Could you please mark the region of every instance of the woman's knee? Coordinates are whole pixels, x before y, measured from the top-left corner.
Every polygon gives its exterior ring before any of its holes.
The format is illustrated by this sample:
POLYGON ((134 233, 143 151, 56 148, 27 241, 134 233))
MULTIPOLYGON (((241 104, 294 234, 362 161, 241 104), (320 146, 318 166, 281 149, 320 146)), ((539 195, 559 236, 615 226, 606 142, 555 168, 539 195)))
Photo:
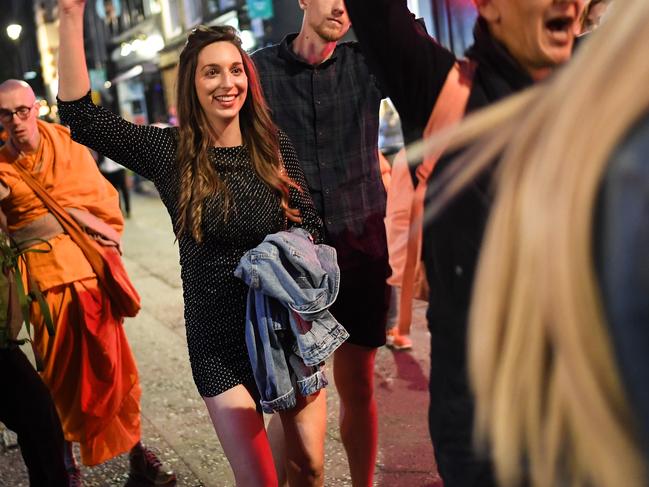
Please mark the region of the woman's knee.
POLYGON ((374 399, 374 388, 372 380, 364 380, 357 377, 353 384, 343 381, 344 386, 339 385, 339 382, 336 382, 337 388, 341 402, 346 406, 355 405, 362 406, 371 403, 374 399))
POLYGON ((285 438, 286 464, 288 476, 292 480, 291 484, 314 486, 321 485, 324 477, 324 444, 326 432, 326 390, 322 390, 306 398, 299 396, 297 406, 292 410, 280 412, 285 438))

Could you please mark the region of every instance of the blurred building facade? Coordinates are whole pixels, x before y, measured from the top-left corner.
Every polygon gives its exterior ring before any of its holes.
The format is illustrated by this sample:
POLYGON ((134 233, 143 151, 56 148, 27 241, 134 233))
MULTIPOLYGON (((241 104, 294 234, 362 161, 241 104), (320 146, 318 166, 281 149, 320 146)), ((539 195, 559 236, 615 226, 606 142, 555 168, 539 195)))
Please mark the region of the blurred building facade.
POLYGON ((1 23, 0 28, 0 81, 12 78, 25 80, 31 85, 38 96, 45 96, 45 90, 42 75, 41 61, 35 34, 36 30, 34 6, 31 1, 17 0, 0 0, 1 23))

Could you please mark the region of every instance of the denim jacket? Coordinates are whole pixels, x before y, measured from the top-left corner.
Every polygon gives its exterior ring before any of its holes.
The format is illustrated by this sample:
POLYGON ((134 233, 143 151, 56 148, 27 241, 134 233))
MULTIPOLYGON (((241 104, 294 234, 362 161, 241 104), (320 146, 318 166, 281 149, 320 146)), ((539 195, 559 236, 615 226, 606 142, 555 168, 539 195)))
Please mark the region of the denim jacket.
POLYGON ((319 365, 349 337, 348 333, 335 319, 328 310, 337 297, 339 286, 339 274, 335 249, 326 245, 314 245, 308 232, 300 228, 292 229, 267 236, 261 244, 244 254, 234 274, 251 287, 248 295, 245 331, 248 351, 256 382, 260 392, 262 409, 267 412, 289 409, 295 406, 295 386, 304 397, 326 387, 327 381, 319 365))

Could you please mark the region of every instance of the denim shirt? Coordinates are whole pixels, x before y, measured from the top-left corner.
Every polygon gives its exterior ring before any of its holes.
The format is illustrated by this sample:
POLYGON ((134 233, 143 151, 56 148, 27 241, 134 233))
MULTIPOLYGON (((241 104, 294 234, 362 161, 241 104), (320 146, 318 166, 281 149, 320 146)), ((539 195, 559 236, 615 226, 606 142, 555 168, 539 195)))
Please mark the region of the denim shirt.
POLYGON ((314 245, 309 234, 303 229, 294 227, 290 230, 268 235, 262 243, 244 254, 234 274, 251 287, 248 294, 245 331, 248 352, 256 382, 261 396, 261 407, 266 413, 295 407, 295 386, 304 397, 328 385, 320 364, 338 348, 349 336, 347 332, 335 319, 329 311, 338 294, 340 273, 336 260, 336 250, 326 245, 314 245))
POLYGON ((626 395, 634 413, 634 423, 646 460, 649 465, 649 369, 649 157, 649 112, 626 135, 612 154, 599 192, 594 224, 594 254, 597 272, 609 333, 615 350, 618 369, 625 388, 626 395))

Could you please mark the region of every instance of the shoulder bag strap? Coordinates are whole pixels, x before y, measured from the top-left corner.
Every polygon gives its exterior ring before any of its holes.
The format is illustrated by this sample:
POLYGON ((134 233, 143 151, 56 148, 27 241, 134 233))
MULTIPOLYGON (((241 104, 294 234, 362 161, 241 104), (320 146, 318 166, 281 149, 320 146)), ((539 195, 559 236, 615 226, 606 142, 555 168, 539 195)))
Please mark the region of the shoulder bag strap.
POLYGON ((12 165, 20 174, 24 180, 41 200, 47 208, 59 221, 64 230, 70 237, 81 249, 100 282, 105 282, 105 276, 107 271, 105 267, 105 261, 97 248, 90 242, 91 238, 67 212, 64 208, 57 203, 40 183, 17 161, 12 165))

